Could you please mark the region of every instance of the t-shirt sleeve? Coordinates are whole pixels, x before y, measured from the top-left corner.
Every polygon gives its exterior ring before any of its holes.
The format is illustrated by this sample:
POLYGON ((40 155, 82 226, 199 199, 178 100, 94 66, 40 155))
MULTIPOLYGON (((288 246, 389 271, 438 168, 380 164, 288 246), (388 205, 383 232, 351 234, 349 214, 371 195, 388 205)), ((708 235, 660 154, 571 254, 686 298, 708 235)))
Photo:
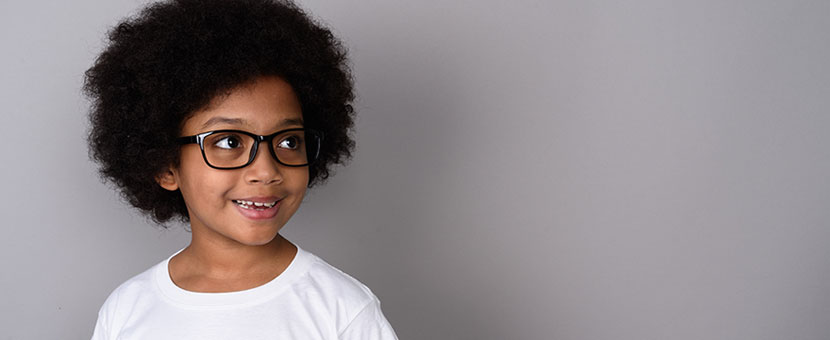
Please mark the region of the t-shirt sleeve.
POLYGON ((97 319, 91 340, 108 340, 109 336, 106 325, 106 316, 104 312, 104 307, 102 307, 98 315, 98 319, 97 319))
POLYGON ((114 339, 114 337, 111 333, 112 329, 113 313, 118 302, 119 298, 119 290, 115 289, 108 297, 99 310, 95 326, 91 340, 105 340, 114 339))
POLYGON ((348 325, 339 333, 338 340, 396 340, 398 339, 393 329, 382 313, 379 300, 375 298, 369 301, 356 315, 348 325))

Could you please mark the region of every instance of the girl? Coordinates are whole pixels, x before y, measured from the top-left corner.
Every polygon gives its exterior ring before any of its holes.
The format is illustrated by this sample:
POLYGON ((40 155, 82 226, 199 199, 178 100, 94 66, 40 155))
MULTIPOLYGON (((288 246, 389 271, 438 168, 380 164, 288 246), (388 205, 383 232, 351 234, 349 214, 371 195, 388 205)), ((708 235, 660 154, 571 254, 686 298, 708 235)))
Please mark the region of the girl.
POLYGON ((107 47, 86 74, 85 90, 92 100, 90 148, 103 176, 118 186, 127 200, 160 224, 176 219, 190 223, 192 238, 190 245, 116 288, 101 307, 92 339, 397 339, 394 332, 383 315, 377 297, 363 284, 280 236, 279 231, 299 208, 307 188, 326 180, 333 166, 348 159, 355 144, 349 134, 353 121, 353 87, 343 48, 327 29, 314 22, 292 3, 263 0, 177 0, 152 5, 111 30, 107 47))

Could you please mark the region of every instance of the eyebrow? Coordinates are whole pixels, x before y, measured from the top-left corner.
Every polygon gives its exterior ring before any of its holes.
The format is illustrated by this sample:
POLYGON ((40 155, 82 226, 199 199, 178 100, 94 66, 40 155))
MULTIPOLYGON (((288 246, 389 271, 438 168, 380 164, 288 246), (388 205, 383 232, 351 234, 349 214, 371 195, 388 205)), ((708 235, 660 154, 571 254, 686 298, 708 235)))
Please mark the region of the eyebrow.
MULTIPOLYGON (((247 120, 239 118, 230 118, 219 116, 208 119, 202 126, 202 129, 205 129, 210 126, 218 124, 241 125, 246 126, 250 125, 247 120)), ((296 125, 303 126, 304 124, 302 119, 287 118, 282 120, 278 125, 279 127, 286 126, 296 125)))

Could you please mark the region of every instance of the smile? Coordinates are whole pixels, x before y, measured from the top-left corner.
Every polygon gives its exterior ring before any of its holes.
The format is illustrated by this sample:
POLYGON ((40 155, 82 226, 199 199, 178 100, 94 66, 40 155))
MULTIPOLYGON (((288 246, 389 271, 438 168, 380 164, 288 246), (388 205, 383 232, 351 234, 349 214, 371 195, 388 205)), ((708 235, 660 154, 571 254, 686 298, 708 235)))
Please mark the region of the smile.
POLYGON ((256 210, 263 210, 268 209, 276 205, 277 201, 269 202, 257 202, 241 200, 231 200, 236 204, 241 207, 245 209, 256 210))

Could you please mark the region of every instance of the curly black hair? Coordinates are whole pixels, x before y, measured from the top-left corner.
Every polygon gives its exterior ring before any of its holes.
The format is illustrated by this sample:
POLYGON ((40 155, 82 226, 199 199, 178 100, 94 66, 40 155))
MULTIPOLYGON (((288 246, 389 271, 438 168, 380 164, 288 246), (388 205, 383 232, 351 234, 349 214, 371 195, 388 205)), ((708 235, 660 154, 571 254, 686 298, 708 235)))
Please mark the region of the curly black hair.
POLYGON ((215 97, 263 76, 279 76, 291 85, 301 104, 305 126, 322 131, 325 136, 318 161, 309 166, 309 187, 328 179, 334 164, 342 164, 351 158, 355 143, 351 136, 354 117, 352 102, 354 98, 353 83, 343 44, 328 29, 310 18, 305 12, 289 1, 250 0, 172 0, 149 5, 132 18, 127 18, 110 31, 108 44, 85 75, 84 91, 91 100, 89 141, 91 158, 100 164, 99 174, 116 185, 127 201, 161 225, 175 217, 186 223, 190 219, 180 191, 168 191, 157 185, 156 176, 179 163, 179 148, 175 141, 186 118, 209 103, 215 97))

